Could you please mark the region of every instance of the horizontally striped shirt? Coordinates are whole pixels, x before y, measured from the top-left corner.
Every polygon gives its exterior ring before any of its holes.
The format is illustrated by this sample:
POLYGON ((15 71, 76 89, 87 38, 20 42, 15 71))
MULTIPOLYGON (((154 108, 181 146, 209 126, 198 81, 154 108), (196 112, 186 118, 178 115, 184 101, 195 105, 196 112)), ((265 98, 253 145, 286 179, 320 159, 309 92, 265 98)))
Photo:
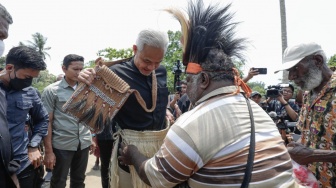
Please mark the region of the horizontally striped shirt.
MULTIPOLYGON (((200 188, 211 187, 240 187, 244 176, 250 142, 250 134, 251 128, 250 117, 246 101, 242 94, 232 96, 222 95, 226 93, 231 93, 237 89, 234 85, 228 87, 220 88, 208 94, 198 101, 198 105, 192 110, 182 115, 171 128, 168 133, 162 146, 155 156, 147 161, 145 165, 145 171, 152 187, 172 187, 187 180, 190 187, 196 187, 200 188)), ((270 117, 256 103, 251 102, 255 122, 256 146, 253 172, 250 187, 266 188, 283 187, 290 187, 294 185, 294 180, 292 177, 292 166, 290 157, 277 128, 270 117)))

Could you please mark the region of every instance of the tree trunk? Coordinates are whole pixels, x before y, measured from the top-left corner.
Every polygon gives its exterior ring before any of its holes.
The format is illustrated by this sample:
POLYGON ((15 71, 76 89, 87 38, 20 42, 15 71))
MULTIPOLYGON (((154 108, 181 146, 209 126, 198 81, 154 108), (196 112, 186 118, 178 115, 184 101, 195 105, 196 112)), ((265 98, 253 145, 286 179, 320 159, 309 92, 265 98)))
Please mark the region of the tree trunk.
MULTIPOLYGON (((281 32, 282 50, 282 56, 287 46, 287 36, 286 19, 286 13, 285 0, 279 0, 280 4, 280 9, 281 27, 281 32)), ((287 83, 289 82, 288 77, 288 71, 284 70, 283 73, 282 83, 287 83)))

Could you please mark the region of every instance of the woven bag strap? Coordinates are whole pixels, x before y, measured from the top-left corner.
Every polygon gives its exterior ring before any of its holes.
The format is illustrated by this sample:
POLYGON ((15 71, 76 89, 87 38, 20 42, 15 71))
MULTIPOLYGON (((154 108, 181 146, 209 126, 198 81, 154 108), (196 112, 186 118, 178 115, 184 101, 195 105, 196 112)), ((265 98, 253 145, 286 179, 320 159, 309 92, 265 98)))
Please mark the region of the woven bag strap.
POLYGON ((157 81, 155 71, 153 71, 152 74, 152 107, 149 109, 148 110, 145 102, 138 91, 134 89, 130 89, 131 92, 134 92, 135 95, 137 100, 143 109, 147 112, 153 112, 156 107, 157 95, 157 81))

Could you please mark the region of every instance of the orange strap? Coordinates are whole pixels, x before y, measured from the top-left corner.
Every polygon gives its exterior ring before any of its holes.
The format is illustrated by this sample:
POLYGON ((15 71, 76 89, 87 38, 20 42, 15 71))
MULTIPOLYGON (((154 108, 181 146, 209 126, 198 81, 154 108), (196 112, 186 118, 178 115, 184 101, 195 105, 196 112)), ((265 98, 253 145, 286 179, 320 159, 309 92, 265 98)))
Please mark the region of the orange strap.
MULTIPOLYGON (((235 68, 233 68, 234 76, 234 83, 237 87, 238 85, 236 92, 232 93, 235 94, 241 93, 240 92, 240 88, 239 90, 240 86, 246 94, 247 97, 249 97, 252 91, 250 87, 240 78, 238 70, 235 68)), ((191 74, 197 74, 203 70, 200 64, 195 63, 191 62, 189 62, 187 66, 186 73, 191 74)))
POLYGON ((200 65, 200 64, 195 63, 191 62, 190 61, 187 65, 186 73, 191 74, 197 74, 203 70, 201 66, 200 65))
MULTIPOLYGON (((233 68, 234 76, 235 74, 234 79, 234 81, 236 86, 239 86, 242 88, 245 93, 247 97, 249 97, 252 91, 250 87, 240 78, 238 70, 235 68, 233 68)), ((237 94, 241 92, 240 91, 239 87, 237 87, 237 89, 235 93, 233 94, 237 94)))

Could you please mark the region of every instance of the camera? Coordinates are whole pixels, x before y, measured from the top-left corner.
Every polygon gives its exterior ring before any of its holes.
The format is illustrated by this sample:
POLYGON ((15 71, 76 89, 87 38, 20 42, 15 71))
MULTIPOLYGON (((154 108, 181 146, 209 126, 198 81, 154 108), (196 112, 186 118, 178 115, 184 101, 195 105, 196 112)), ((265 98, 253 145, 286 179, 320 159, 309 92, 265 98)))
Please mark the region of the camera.
POLYGON ((282 88, 289 87, 289 84, 280 84, 276 85, 271 85, 267 87, 266 92, 266 98, 275 98, 279 96, 281 91, 280 91, 282 88))
POLYGON ((275 123, 278 128, 278 129, 282 129, 287 131, 288 127, 288 120, 284 120, 284 117, 282 116, 277 115, 277 113, 273 111, 272 111, 268 113, 269 115, 275 123))
POLYGON ((175 91, 180 92, 181 92, 181 78, 180 80, 182 72, 180 60, 176 60, 178 61, 174 64, 173 68, 174 80, 174 85, 175 91))

